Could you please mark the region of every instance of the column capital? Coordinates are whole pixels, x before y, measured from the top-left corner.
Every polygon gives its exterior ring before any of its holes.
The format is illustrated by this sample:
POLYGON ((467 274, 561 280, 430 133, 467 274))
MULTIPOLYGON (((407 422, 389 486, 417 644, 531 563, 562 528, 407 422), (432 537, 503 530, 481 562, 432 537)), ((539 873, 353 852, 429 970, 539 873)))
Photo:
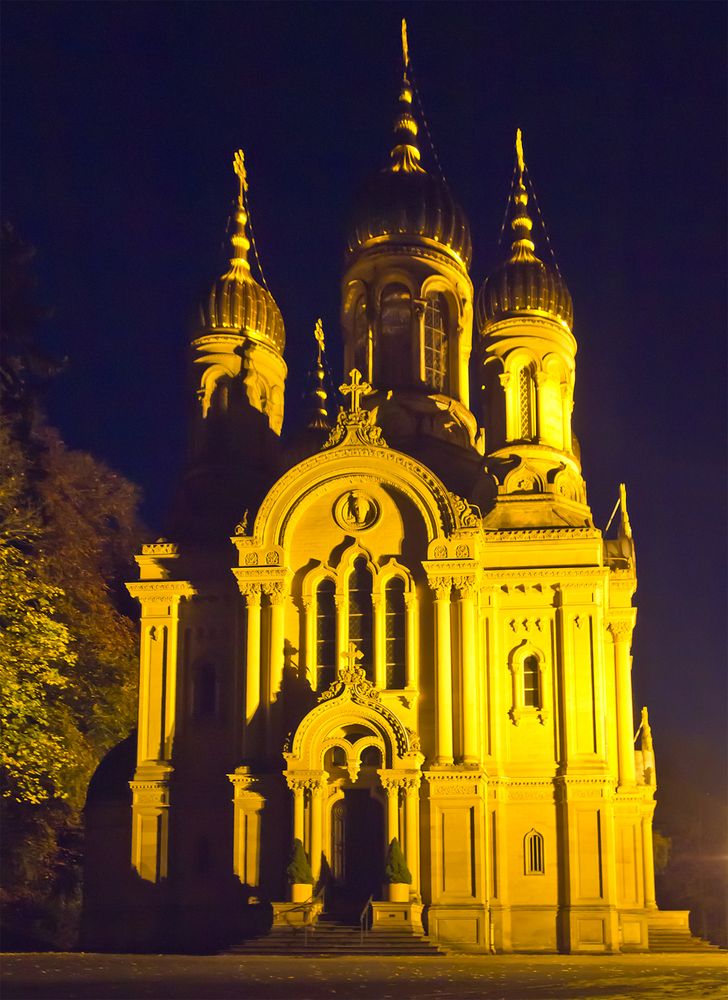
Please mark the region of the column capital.
POLYGON ((249 581, 244 581, 238 580, 238 586, 241 594, 245 599, 247 607, 260 605, 261 601, 261 584, 249 581))
POLYGON ((284 601, 286 596, 284 583, 281 581, 263 581, 261 585, 262 592, 268 597, 272 605, 281 605, 284 601))
POLYGON ((453 585, 457 595, 457 599, 461 601, 470 599, 474 599, 477 593, 477 583, 475 575, 461 577, 453 579, 453 585))
MULTIPOLYGON (((633 615, 608 618, 606 622, 607 630, 611 635, 613 642, 624 642, 630 640, 634 627, 636 614, 631 614, 633 615)), ((632 609, 633 613, 637 609, 632 609)))
POLYGON ((190 598, 197 593, 193 585, 188 581, 139 581, 125 584, 130 595, 140 601, 143 616, 159 616, 166 617, 176 612, 181 600, 190 598))
POLYGON ((294 770, 287 770, 283 772, 288 788, 295 792, 297 790, 322 791, 326 784, 326 772, 322 771, 294 770))
POLYGON ((436 600, 449 600, 453 583, 452 577, 447 576, 428 576, 427 580, 429 588, 433 590, 436 600))

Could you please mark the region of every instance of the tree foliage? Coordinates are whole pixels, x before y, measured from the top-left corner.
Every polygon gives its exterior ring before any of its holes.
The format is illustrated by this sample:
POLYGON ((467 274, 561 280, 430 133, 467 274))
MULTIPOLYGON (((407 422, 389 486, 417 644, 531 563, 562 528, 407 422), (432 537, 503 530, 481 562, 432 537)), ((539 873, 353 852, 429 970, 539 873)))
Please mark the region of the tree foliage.
POLYGON ((50 898, 57 914, 79 895, 80 820, 88 781, 102 756, 129 733, 134 724, 137 664, 136 631, 121 583, 130 577, 132 556, 142 536, 137 514, 139 496, 136 487, 88 454, 68 449, 43 417, 38 400, 39 385, 54 371, 33 339, 43 311, 32 301, 33 283, 23 270, 33 255, 15 236, 3 227, 3 287, 12 301, 3 305, 2 412, 0 422, 0 722, 4 731, 0 759, 0 805, 2 809, 3 900, 7 923, 35 923, 37 932, 53 941, 55 932, 48 914, 50 898), (46 920, 45 933, 37 929, 46 920))
POLYGON ((290 857, 286 872, 289 883, 293 884, 298 883, 313 885, 315 880, 302 842, 299 838, 294 838, 290 857))
POLYGON ((385 865, 384 879, 386 883, 393 884, 412 884, 412 875, 408 868, 405 858, 397 838, 393 838, 389 845, 386 858, 385 865))

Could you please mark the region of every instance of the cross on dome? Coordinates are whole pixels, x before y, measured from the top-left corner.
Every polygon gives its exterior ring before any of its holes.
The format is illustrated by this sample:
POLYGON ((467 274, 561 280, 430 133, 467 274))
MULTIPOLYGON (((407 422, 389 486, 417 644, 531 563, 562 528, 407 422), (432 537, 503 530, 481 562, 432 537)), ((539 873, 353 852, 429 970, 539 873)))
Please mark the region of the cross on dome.
POLYGON ((348 650, 341 653, 341 658, 346 661, 346 665, 345 669, 350 672, 356 669, 359 661, 363 658, 363 653, 357 647, 355 642, 350 641, 348 645, 348 650))

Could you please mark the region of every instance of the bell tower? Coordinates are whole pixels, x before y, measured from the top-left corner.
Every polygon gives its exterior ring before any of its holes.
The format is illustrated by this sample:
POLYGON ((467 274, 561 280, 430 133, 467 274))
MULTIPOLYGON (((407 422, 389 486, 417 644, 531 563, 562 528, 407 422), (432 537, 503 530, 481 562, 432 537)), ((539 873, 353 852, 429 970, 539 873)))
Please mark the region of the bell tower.
POLYGON ((402 79, 389 164, 369 179, 359 194, 349 231, 346 266, 342 283, 342 320, 345 370, 358 369, 375 390, 367 405, 378 410, 378 419, 388 439, 398 447, 411 446, 425 438, 476 452, 477 423, 470 411, 468 366, 472 345, 472 285, 468 272, 472 254, 469 224, 444 179, 423 169, 418 138, 420 127, 413 103, 416 95, 407 42, 406 23, 402 23, 402 79))
POLYGON ((498 482, 499 509, 496 516, 505 526, 591 524, 577 442, 570 426, 574 396, 576 341, 572 333, 573 313, 571 296, 556 264, 547 265, 536 255, 521 132, 516 133, 516 174, 511 196, 510 223, 513 235, 510 255, 486 279, 477 294, 476 315, 478 332, 477 367, 481 389, 482 417, 485 429, 487 467, 498 482))

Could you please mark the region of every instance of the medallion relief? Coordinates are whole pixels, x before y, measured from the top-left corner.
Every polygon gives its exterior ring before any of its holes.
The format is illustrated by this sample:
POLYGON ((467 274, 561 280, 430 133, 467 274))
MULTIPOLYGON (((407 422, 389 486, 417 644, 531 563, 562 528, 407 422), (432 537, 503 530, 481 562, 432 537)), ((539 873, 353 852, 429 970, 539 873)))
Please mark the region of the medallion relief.
POLYGON ((360 490, 349 490, 338 498, 334 505, 333 514, 336 523, 346 531, 361 531, 371 528, 380 518, 380 509, 378 504, 372 497, 360 490))

